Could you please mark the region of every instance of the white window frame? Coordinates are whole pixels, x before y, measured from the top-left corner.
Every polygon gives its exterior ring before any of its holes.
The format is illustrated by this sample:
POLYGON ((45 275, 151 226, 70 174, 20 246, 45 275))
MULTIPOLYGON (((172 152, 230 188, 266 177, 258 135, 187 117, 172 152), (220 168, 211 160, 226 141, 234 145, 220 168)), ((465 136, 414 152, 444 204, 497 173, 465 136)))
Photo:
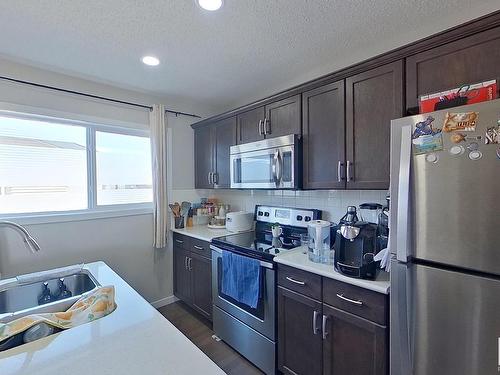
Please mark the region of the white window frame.
POLYGON ((63 125, 86 127, 87 171, 87 208, 82 210, 50 211, 24 213, 0 214, 0 220, 11 220, 21 224, 36 224, 71 221, 80 221, 96 219, 139 215, 152 214, 153 205, 152 202, 106 205, 97 205, 97 199, 96 150, 96 131, 102 132, 144 137, 149 138, 150 134, 149 130, 125 127, 117 125, 101 124, 89 121, 73 120, 66 118, 58 117, 6 110, 0 110, 0 116, 39 121, 63 125))

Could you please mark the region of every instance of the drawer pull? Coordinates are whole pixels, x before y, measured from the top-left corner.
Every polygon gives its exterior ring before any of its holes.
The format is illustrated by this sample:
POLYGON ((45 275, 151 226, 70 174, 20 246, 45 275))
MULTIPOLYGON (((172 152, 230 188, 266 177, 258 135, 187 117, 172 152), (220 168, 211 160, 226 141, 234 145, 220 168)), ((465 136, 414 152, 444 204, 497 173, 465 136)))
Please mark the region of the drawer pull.
POLYGON ((196 245, 193 245, 195 249, 202 250, 204 250, 204 248, 196 245))
POLYGON ((296 284, 304 286, 306 283, 303 281, 299 281, 287 276, 286 279, 291 282, 296 284))
POLYGON ((185 242, 182 240, 176 239, 175 241, 180 244, 183 244, 185 242))
POLYGON ((348 302, 359 306, 363 305, 363 302, 358 300, 353 300, 346 297, 342 294, 336 294, 337 297, 343 300, 348 302))

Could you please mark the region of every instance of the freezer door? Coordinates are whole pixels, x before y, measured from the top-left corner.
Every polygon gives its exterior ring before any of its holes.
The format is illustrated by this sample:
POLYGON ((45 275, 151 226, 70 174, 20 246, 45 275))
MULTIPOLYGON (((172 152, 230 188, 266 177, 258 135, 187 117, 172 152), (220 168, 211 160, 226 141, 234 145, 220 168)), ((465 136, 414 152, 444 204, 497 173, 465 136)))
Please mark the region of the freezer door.
POLYGON ((497 374, 499 369, 500 305, 500 280, 493 279, 420 265, 398 263, 392 265, 391 273, 406 274, 406 286, 399 285, 406 290, 406 295, 394 295, 391 284, 391 375, 450 375, 463 374, 472 375, 497 374), (409 325, 405 327, 397 320, 407 316, 409 325), (408 343, 409 355, 406 351, 404 343, 408 343), (409 369, 404 367, 405 363, 409 364, 409 369))

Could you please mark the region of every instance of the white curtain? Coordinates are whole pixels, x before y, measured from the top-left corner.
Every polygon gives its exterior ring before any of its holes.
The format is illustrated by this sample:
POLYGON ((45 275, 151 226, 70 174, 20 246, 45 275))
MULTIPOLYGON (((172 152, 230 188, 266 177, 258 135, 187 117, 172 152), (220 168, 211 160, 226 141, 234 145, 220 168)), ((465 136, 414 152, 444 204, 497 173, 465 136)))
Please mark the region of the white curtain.
POLYGON ((164 248, 167 242, 168 220, 167 185, 167 132, 165 108, 163 105, 154 105, 153 109, 150 113, 150 124, 151 142, 152 160, 153 182, 153 207, 154 233, 153 246, 156 248, 164 248))

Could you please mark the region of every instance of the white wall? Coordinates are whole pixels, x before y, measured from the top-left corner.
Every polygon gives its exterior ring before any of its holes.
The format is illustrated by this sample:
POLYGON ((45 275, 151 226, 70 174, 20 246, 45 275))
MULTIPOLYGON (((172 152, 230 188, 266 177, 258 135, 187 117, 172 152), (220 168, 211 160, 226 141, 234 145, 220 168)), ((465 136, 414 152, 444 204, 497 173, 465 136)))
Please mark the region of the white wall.
MULTIPOLYGON (((152 214, 67 222, 26 225, 42 246, 42 251, 34 256, 28 252, 17 233, 5 228, 0 229, 0 274, 4 277, 77 263, 104 260, 150 302, 160 301, 172 295, 172 280, 171 249, 157 250, 152 249, 152 214)), ((130 127, 147 128, 148 111, 104 102, 6 82, 0 80, 0 109, 17 109, 17 106, 30 107, 37 113, 58 114, 80 120, 89 120, 130 127)), ((212 109, 200 104, 180 102, 174 99, 153 97, 146 94, 118 88, 0 59, 0 74, 10 77, 118 99, 147 104, 160 103, 179 111, 195 113, 205 117, 214 113, 212 109)), ((182 116, 168 115, 167 121, 171 138, 173 159, 171 164, 172 188, 193 189, 194 183, 193 134, 189 125, 197 119, 182 116)))

